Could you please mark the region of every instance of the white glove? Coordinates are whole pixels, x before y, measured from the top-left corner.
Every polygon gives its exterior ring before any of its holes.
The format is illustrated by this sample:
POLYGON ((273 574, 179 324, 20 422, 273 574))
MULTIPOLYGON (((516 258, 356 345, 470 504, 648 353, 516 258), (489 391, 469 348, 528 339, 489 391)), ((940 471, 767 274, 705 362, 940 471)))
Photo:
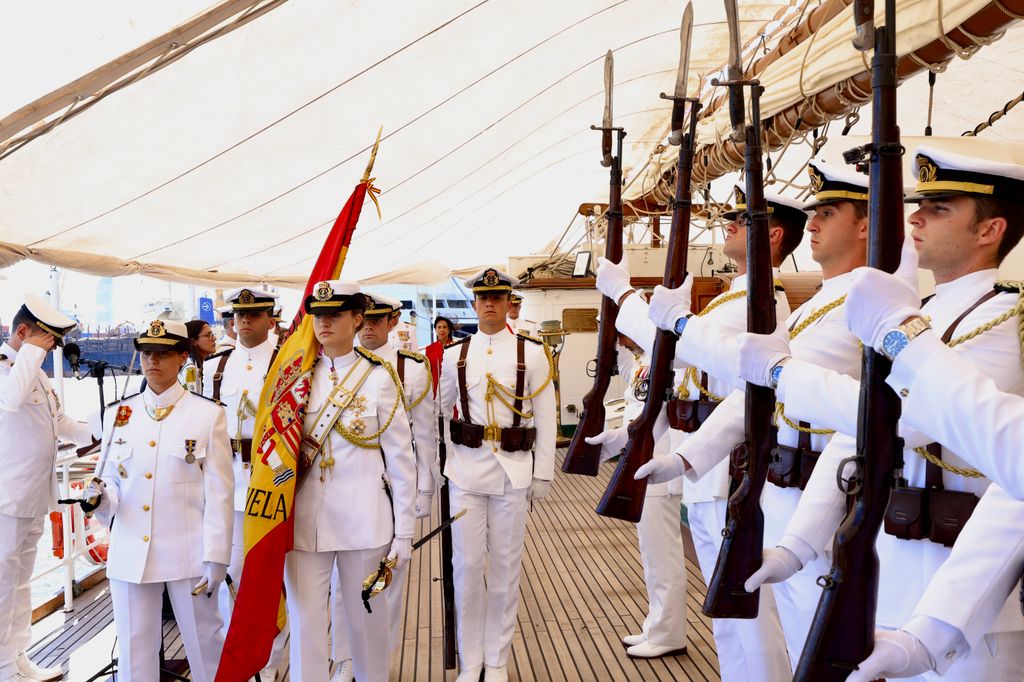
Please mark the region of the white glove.
POLYGON ((630 282, 630 274, 628 270, 622 263, 614 263, 603 257, 599 257, 596 275, 596 287, 600 293, 617 303, 622 296, 632 289, 630 282))
POLYGON ((762 566, 744 582, 744 588, 748 593, 752 593, 764 584, 772 584, 786 581, 802 568, 801 564, 797 556, 791 551, 783 547, 764 548, 762 554, 762 566))
POLYGON ((626 444, 628 439, 627 427, 620 427, 605 431, 595 436, 585 438, 585 442, 588 444, 601 446, 600 457, 600 462, 603 463, 614 457, 619 455, 626 444))
POLYGON ((97 506, 90 512, 86 512, 94 514, 97 513, 104 514, 109 510, 110 504, 109 496, 106 495, 106 485, 101 479, 93 478, 82 494, 82 500, 92 500, 97 506))
POLYGON ((894 274, 907 284, 916 292, 919 287, 919 279, 918 275, 919 259, 915 243, 911 235, 911 231, 907 230, 901 250, 901 259, 900 264, 894 274))
POLYGON ((431 491, 418 491, 415 501, 415 514, 417 518, 424 518, 429 516, 431 512, 433 492, 431 491))
POLYGON ((387 556, 387 560, 395 562, 395 569, 399 568, 407 561, 411 558, 412 552, 412 538, 405 538, 395 537, 391 545, 389 552, 387 556))
POLYGON ((527 497, 528 501, 541 500, 549 494, 551 487, 551 481, 534 478, 529 487, 527 493, 527 497))
POLYGON ((770 387, 770 374, 772 369, 783 359, 791 356, 788 338, 779 334, 757 334, 742 332, 737 335, 737 364, 739 376, 745 381, 761 386, 770 387))
POLYGON ((847 677, 847 682, 871 682, 876 679, 914 677, 926 672, 934 670, 935 666, 931 655, 920 641, 913 635, 903 630, 890 631, 876 630, 874 649, 869 657, 859 664, 858 668, 847 677))
POLYGON ((693 281, 693 276, 687 275, 681 285, 673 290, 658 284, 654 289, 649 304, 648 317, 660 329, 673 332, 678 319, 687 316, 691 311, 691 293, 693 281))
POLYGON ((685 471, 685 462, 681 456, 673 453, 666 455, 653 457, 646 463, 639 467, 634 476, 634 480, 640 480, 647 477, 650 483, 658 484, 666 483, 683 475, 685 471))
POLYGON ((867 345, 879 351, 884 335, 889 331, 897 327, 910 317, 920 313, 920 302, 917 291, 897 276, 877 269, 863 267, 855 269, 845 305, 847 324, 851 332, 867 345))
POLYGON ((214 594, 226 577, 227 571, 227 565, 215 562, 205 562, 205 569, 202 577, 199 582, 194 585, 193 592, 194 596, 205 593, 208 598, 214 594))

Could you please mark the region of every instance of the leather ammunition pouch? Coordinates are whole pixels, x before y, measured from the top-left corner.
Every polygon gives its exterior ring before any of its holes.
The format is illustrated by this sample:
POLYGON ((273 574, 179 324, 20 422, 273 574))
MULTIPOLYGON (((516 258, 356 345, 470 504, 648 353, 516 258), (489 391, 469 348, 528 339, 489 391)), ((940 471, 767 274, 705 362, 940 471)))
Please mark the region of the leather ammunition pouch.
POLYGON ((502 450, 509 452, 529 451, 533 449, 534 444, 536 440, 536 429, 533 427, 508 427, 500 429, 500 445, 502 450))
POLYGON ((472 448, 477 448, 482 446, 484 438, 484 426, 460 419, 450 419, 450 434, 451 440, 454 444, 472 448))
MULTIPOLYGON (((796 447, 784 445, 777 443, 772 450, 767 480, 778 487, 783 488, 795 487, 804 491, 819 457, 821 453, 811 449, 810 434, 804 431, 799 431, 798 443, 796 447)), ((810 428, 808 422, 800 422, 799 426, 805 429, 810 428)))
MULTIPOLYGON (((717 406, 717 402, 703 398, 696 400, 688 400, 677 398, 673 398, 666 403, 666 411, 670 427, 688 433, 696 432, 717 406)), ((706 391, 708 387, 708 376, 706 372, 701 372, 701 387, 706 391)))
POLYGON ((231 444, 233 456, 239 456, 244 463, 251 463, 252 443, 252 439, 231 439, 231 444))
MULTIPOLYGON (((892 491, 885 515, 885 532, 898 538, 910 540, 928 540, 951 548, 980 500, 977 496, 969 492, 945 490, 943 485, 941 467, 929 461, 926 465, 926 488, 900 487, 892 491)), ((933 455, 941 459, 941 446, 935 442, 927 446, 927 450, 933 455)))

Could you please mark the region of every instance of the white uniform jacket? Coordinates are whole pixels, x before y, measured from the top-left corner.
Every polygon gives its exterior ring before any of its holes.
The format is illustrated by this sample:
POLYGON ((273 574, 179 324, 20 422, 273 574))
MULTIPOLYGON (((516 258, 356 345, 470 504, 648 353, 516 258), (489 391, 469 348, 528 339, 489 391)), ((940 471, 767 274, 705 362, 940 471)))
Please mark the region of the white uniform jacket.
MULTIPOLYGON (((839 462, 855 453, 856 445, 853 435, 836 435, 825 449, 781 543, 805 561, 822 552, 845 514, 845 497, 835 484, 839 462)), ((908 618, 928 582, 949 555, 950 550, 935 542, 902 540, 880 533, 877 546, 881 561, 878 624, 890 627, 900 627, 908 618)), ((815 365, 794 360, 787 364, 781 375, 779 397, 786 403, 788 416, 833 428, 847 434, 855 434, 859 381, 815 365)), ((992 378, 1001 389, 1019 393, 1024 390, 1024 375, 1016 324, 1011 320, 955 347, 958 353, 992 378)), ((940 334, 995 284, 997 270, 978 271, 936 287, 936 294, 922 309, 940 334)), ((958 324, 953 339, 988 323, 1017 304, 1016 294, 1001 293, 975 309, 958 324)), ((900 427, 906 445, 904 474, 909 486, 925 487, 925 461, 911 449, 938 440, 936 436, 900 427)), ((990 484, 986 478, 966 478, 943 471, 943 484, 946 489, 971 492, 980 496, 990 484)), ((994 630, 1000 632, 1024 629, 1016 600, 1008 600, 994 630)), ((942 461, 961 467, 968 465, 963 457, 943 446, 942 461)))
MULTIPOLYGON (((721 354, 704 360, 682 349, 683 341, 676 343, 676 378, 681 379, 693 362, 700 371, 708 372, 708 392, 723 399, 737 388, 742 389, 745 384, 736 377, 734 335, 746 330, 746 275, 739 275, 731 281, 729 290, 719 295, 707 305, 707 314, 691 318, 687 325, 687 331, 692 323, 696 332, 689 335, 686 342, 694 345, 699 351, 707 347, 702 338, 714 339, 713 343, 726 344, 717 350, 721 354), (690 361, 683 360, 684 354, 690 361)), ((634 340, 648 355, 652 352, 657 329, 648 317, 648 305, 639 295, 631 295, 623 303, 616 319, 617 330, 634 340)), ((704 502, 728 498, 728 463, 722 463, 710 475, 684 480, 683 496, 687 503, 704 502)), ((776 290, 776 311, 782 320, 789 314, 789 305, 784 293, 776 290)), ((695 400, 701 397, 699 389, 689 382, 687 399, 695 400)), ((679 434, 683 443, 696 434, 679 434)), ((712 417, 724 408, 719 405, 712 417)))
MULTIPOLYGON (((449 447, 444 474, 463 491, 488 495, 502 495, 506 475, 514 489, 528 488, 533 478, 551 481, 554 476, 554 456, 556 437, 554 387, 550 380, 551 369, 542 344, 535 341, 525 340, 526 373, 524 395, 530 395, 546 383, 544 389, 531 400, 523 401, 522 413, 533 415, 531 419, 521 419, 520 426, 536 426, 536 438, 533 451, 506 452, 497 444, 485 440, 481 448, 470 448, 453 444, 449 447)), ((445 348, 439 392, 440 409, 447 422, 454 408, 458 408, 463 419, 458 381, 458 363, 463 343, 470 343, 466 367, 466 385, 471 423, 487 426, 492 422, 485 397, 489 375, 513 392, 516 385, 517 337, 504 328, 493 335, 479 331, 468 339, 445 348)), ((496 397, 492 402, 494 423, 503 428, 513 426, 513 412, 496 397)))
MULTIPOLYGON (((255 425, 255 413, 276 346, 274 339, 269 338, 251 350, 240 342, 229 352, 220 383, 219 401, 223 403, 228 436, 230 440, 252 439, 255 425)), ((232 465, 234 472, 234 511, 245 511, 247 492, 251 476, 251 467, 243 462, 238 453, 233 453, 232 465)), ((203 380, 202 395, 213 398, 213 386, 221 356, 206 360, 203 367, 203 380)))
POLYGON ((56 509, 57 487, 55 464, 58 437, 81 444, 91 443, 91 431, 88 425, 76 422, 65 415, 56 394, 41 368, 47 352, 31 344, 23 344, 19 353, 5 343, 0 346, 0 354, 6 357, 0 361, 0 467, 5 481, 0 487, 0 513, 23 518, 41 517, 48 509, 56 509))
POLYGON ((1006 455, 1019 452, 1024 440, 1024 396, 1002 392, 993 379, 979 371, 970 361, 955 350, 945 346, 934 332, 928 331, 915 338, 897 357, 887 381, 903 398, 902 421, 914 429, 928 434, 962 456, 970 466, 977 468, 1014 498, 1024 501, 1024 457, 1006 455))
MULTIPOLYGON (((294 549, 315 552, 375 549, 391 543, 394 537, 412 538, 415 523, 416 470, 408 418, 395 381, 382 360, 360 348, 333 361, 339 383, 353 370, 347 386, 354 387, 367 368, 371 370, 338 420, 348 431, 369 436, 388 424, 379 437, 379 447, 365 448, 353 444, 333 428, 297 492, 294 507, 294 549), (333 467, 322 469, 320 464, 326 458, 333 458, 333 467), (394 502, 389 500, 384 480, 389 483, 394 502)), ((322 357, 315 365, 304 431, 310 432, 317 414, 334 389, 329 361, 322 357)))
POLYGON ((410 416, 416 461, 417 477, 417 490, 432 493, 434 489, 434 474, 437 466, 437 405, 430 384, 432 380, 429 361, 424 355, 407 351, 400 351, 389 342, 372 352, 393 366, 397 372, 399 351, 406 355, 403 364, 403 388, 404 402, 410 416), (419 399, 415 407, 410 406, 419 399))
MULTIPOLYGON (((630 422, 640 416, 645 404, 640 384, 647 378, 650 370, 650 356, 646 355, 637 357, 620 348, 619 353, 628 357, 629 361, 620 365, 620 371, 624 379, 629 379, 624 392, 625 408, 623 414, 623 428, 627 428, 630 422)), ((671 452, 671 438, 667 415, 662 411, 655 426, 657 438, 652 456, 664 456, 671 452)), ((668 482, 659 484, 649 483, 646 492, 646 497, 662 497, 670 495, 682 495, 683 480, 679 478, 668 482)))
POLYGON ((1019 584, 1024 563, 1024 502, 1012 498, 999 485, 990 485, 962 531, 948 558, 935 574, 917 605, 913 618, 903 627, 924 642, 936 662, 940 675, 954 662, 974 648, 987 633, 994 630, 993 625, 1019 584))
POLYGON ((136 583, 165 582, 202 576, 205 561, 229 564, 233 518, 231 453, 221 406, 191 392, 176 383, 158 396, 149 389, 108 407, 101 459, 109 506, 103 508, 102 521, 111 525, 107 578, 136 583), (170 414, 158 422, 147 414, 147 404, 152 408, 174 406, 170 414))

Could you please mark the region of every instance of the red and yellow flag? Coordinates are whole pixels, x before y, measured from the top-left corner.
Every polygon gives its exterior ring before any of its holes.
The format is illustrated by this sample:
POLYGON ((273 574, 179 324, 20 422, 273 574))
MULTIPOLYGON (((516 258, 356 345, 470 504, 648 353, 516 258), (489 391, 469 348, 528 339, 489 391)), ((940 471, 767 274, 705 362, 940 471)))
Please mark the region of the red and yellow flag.
MULTIPOLYGON (((243 682, 255 676, 269 659, 273 641, 286 622, 283 582, 285 554, 293 548, 294 518, 292 512, 297 487, 310 463, 305 461, 300 451, 303 432, 303 419, 308 403, 313 369, 319 348, 312 326, 312 318, 304 314, 301 306, 269 372, 258 403, 252 454, 252 473, 244 514, 245 559, 237 598, 215 682, 243 682)), ((371 173, 380 139, 379 131, 366 171, 337 218, 315 264, 305 289, 304 297, 309 295, 317 282, 339 278, 366 195, 377 205, 371 173)))

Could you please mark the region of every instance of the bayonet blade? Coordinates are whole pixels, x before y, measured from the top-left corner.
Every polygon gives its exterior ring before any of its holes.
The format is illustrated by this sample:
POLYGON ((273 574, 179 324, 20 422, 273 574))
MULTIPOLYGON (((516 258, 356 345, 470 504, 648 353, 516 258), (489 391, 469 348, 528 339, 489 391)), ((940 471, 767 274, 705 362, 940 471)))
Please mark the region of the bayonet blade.
POLYGON ((605 104, 602 126, 603 130, 602 141, 602 158, 601 165, 609 168, 612 164, 612 137, 613 115, 614 60, 612 51, 608 50, 605 57, 604 70, 605 104))
POLYGON ((692 2, 688 1, 683 14, 680 31, 680 55, 675 86, 673 94, 676 99, 673 103, 669 143, 673 145, 681 145, 682 135, 682 129, 685 119, 685 103, 679 100, 686 97, 693 23, 693 13, 692 2))
MULTIPOLYGON (((741 58, 741 49, 737 0, 724 0, 726 16, 729 33, 729 60, 727 68, 727 81, 733 81, 742 80, 743 70, 741 58)), ((731 84, 729 92, 729 108, 732 127, 732 140, 741 141, 745 138, 744 125, 745 112, 742 86, 731 84)))

